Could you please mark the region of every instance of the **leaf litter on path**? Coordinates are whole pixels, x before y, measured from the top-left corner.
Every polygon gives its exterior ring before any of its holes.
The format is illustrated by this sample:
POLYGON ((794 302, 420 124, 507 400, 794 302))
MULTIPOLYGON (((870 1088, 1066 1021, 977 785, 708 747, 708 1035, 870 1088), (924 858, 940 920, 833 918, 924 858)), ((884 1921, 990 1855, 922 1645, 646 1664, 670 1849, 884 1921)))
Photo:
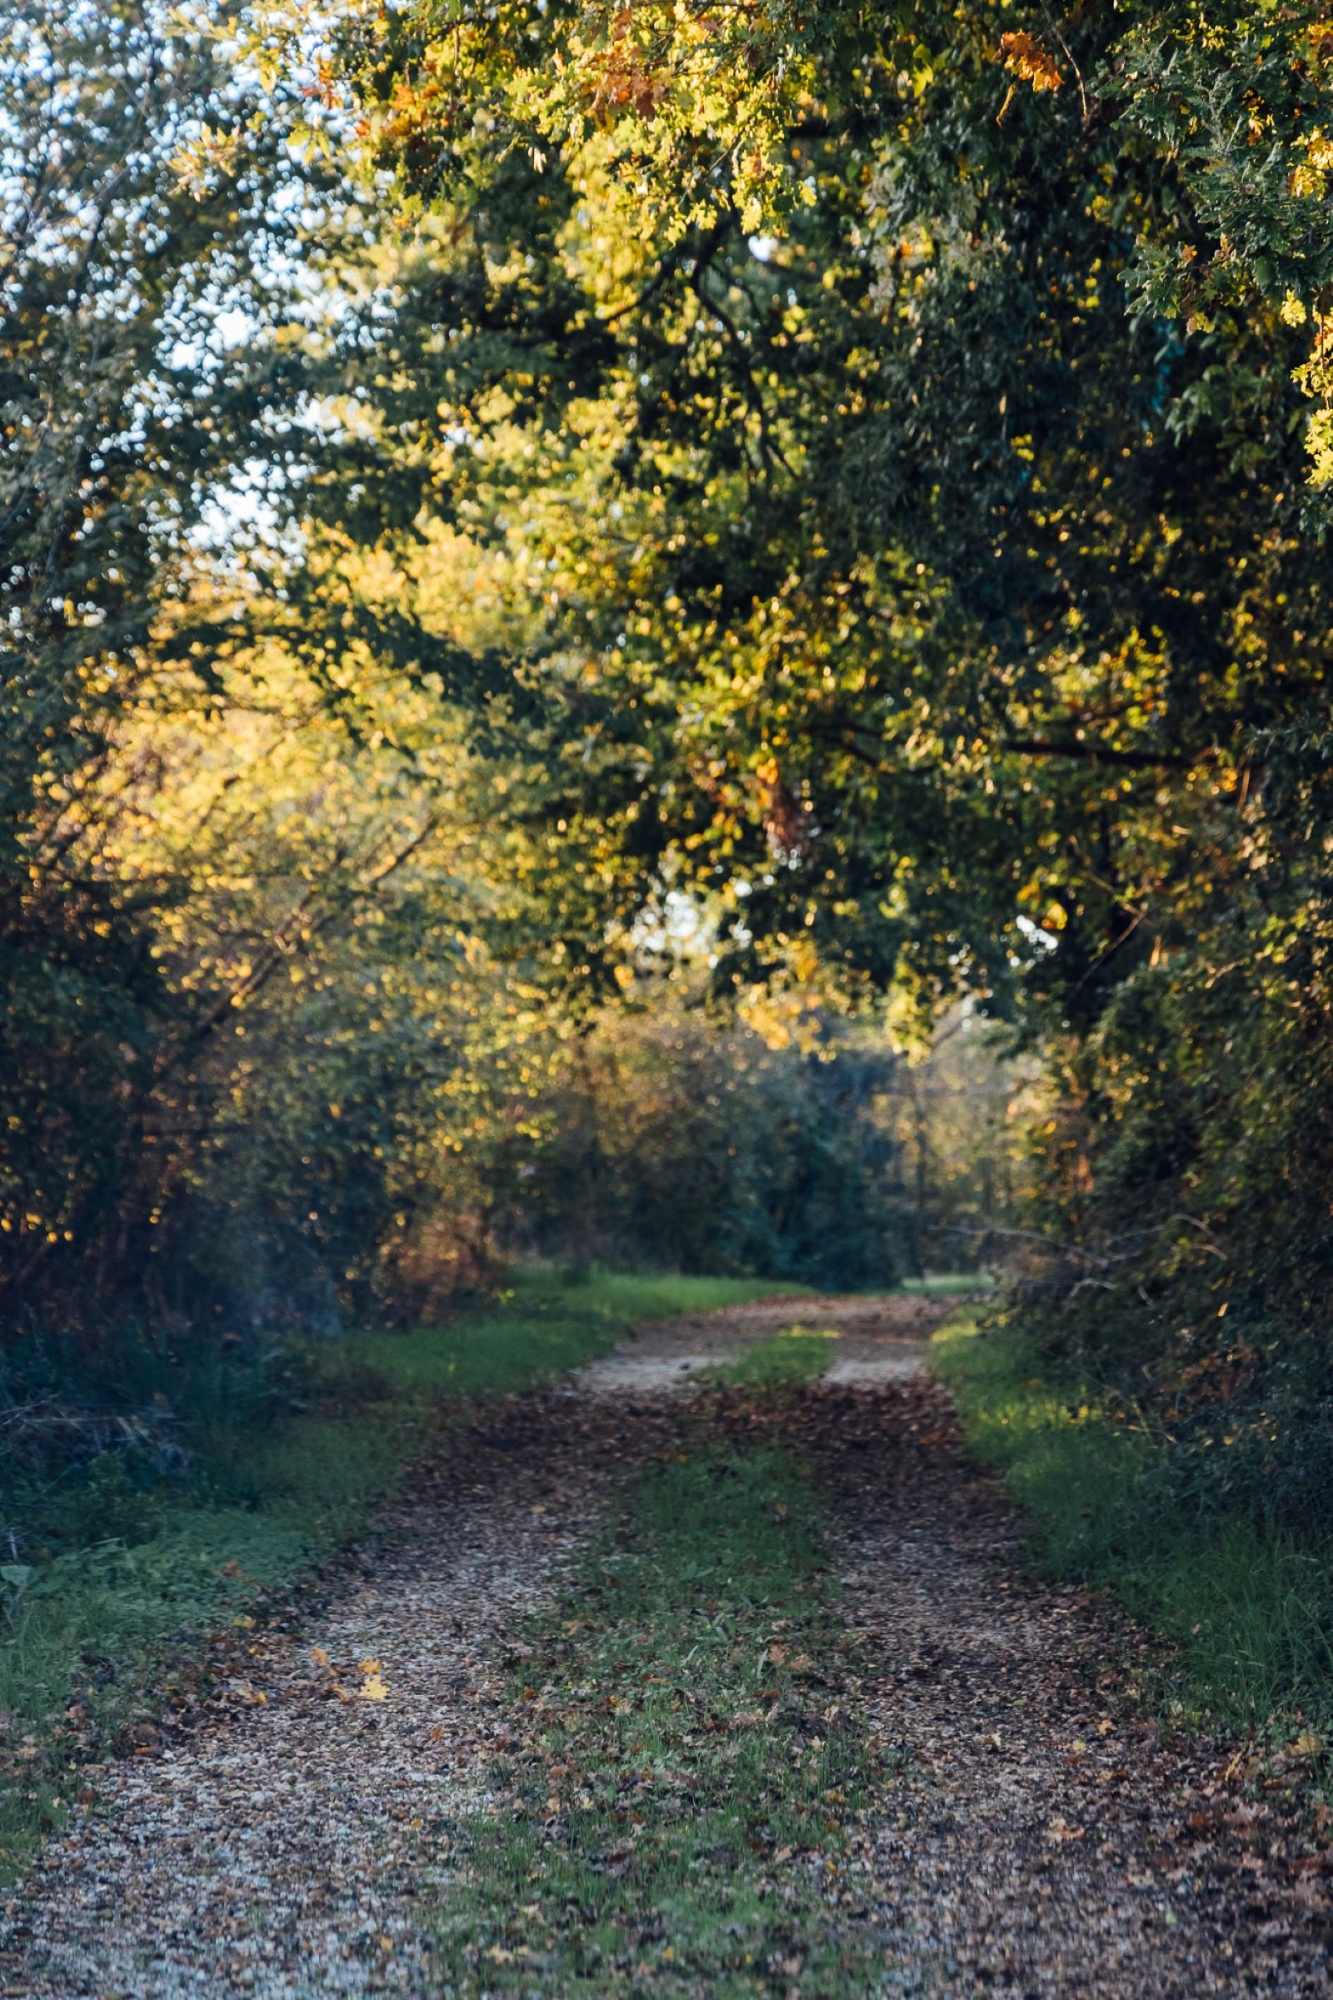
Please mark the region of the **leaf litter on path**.
MULTIPOLYGON (((560 1993, 556 1929, 541 1877, 507 1910, 475 1911, 479 1834, 525 1825, 512 1866, 547 1868, 531 1828, 549 1826, 577 1865, 573 1815, 602 1815, 596 1870, 633 1888, 636 1854, 727 1808, 727 1772, 762 1782, 764 1741, 807 1761, 836 1741, 844 1781, 823 1785, 818 1837, 756 1822, 711 1851, 707 1894, 736 1897, 745 1924, 792 1916, 773 1948, 707 1974, 687 1922, 665 1909, 646 1951, 569 1991, 794 1995, 1168 1996, 1325 1993, 1332 1920, 1328 1842, 1282 1781, 1256 1782, 1238 1745, 1178 1740, 1142 1716, 1131 1691, 1146 1641, 1078 1593, 1035 1585, 1018 1566, 1020 1524, 991 1481, 967 1462, 942 1391, 919 1377, 868 1388, 703 1389, 684 1397, 544 1391, 444 1425, 437 1454, 345 1567, 322 1618, 274 1606, 220 1642, 212 1694, 162 1725, 156 1745, 90 1777, 88 1804, 7 1908, 0 1946, 4 1991, 37 1999, 420 1994, 456 1989, 461 1965, 473 1991, 560 1993), (617 1591, 617 1565, 643 1558, 634 1536, 617 1546, 609 1493, 638 1468, 697 1448, 701 1423, 713 1452, 781 1451, 810 1467, 826 1499, 842 1638, 764 1629, 764 1654, 744 1652, 758 1627, 729 1608, 726 1579, 698 1578, 700 1615, 745 1639, 715 1654, 732 1706, 689 1725, 711 1792, 635 1760, 604 1771, 549 1757, 536 1805, 527 1795, 534 1746, 620 1755, 656 1679, 679 1689, 679 1663, 617 1670, 620 1686, 571 1683, 554 1713, 542 1674, 542 1623, 557 1605, 573 1661, 617 1591), (587 1551, 602 1565, 590 1596, 587 1551)), ((818 1325, 818 1302, 799 1301, 790 1317, 818 1325)))

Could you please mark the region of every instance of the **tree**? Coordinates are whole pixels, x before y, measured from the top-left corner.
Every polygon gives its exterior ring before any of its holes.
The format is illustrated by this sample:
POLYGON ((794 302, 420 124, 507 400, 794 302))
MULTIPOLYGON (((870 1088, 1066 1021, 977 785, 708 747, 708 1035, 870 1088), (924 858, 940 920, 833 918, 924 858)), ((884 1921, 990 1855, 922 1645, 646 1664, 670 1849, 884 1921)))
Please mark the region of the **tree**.
POLYGON ((910 984, 930 1007, 967 988, 1045 1049, 1063 1088, 1048 1134, 1051 1231, 1116 1244, 1104 1269, 1147 1286, 1159 1359, 1166 1328, 1221 1281, 1216 1246, 1258 1298, 1296 1238, 1322 1247, 1327 1171, 1314 1161, 1298 1222, 1286 1202, 1301 1144, 1300 1080, 1324 1075, 1329 617, 1321 499, 1326 288, 1324 32, 1310 9, 1275 17, 1165 9, 892 12, 530 8, 412 8, 347 33, 341 58, 364 109, 366 153, 419 222, 422 266, 396 293, 398 377, 384 400, 435 439, 452 517, 503 552, 532 610, 503 697, 488 692, 478 713, 542 719, 530 812, 564 837, 554 894, 582 924, 581 965, 633 958, 674 891, 717 924, 716 985, 732 994, 777 979, 842 989, 910 984))
MULTIPOLYGON (((1018 29, 996 44, 985 12, 944 19, 910 10, 881 23, 835 7, 796 24, 643 9, 598 17, 518 8, 483 29, 466 11, 396 15, 350 51, 381 162, 396 162, 408 201, 436 203, 427 270, 401 293, 398 405, 420 426, 443 385, 450 506, 520 543, 547 610, 531 669, 515 674, 578 753, 566 812, 572 876, 594 834, 605 875, 622 855, 633 902, 669 877, 731 897, 732 973, 767 943, 770 961, 803 944, 882 983, 908 968, 939 993, 966 976, 1008 1006, 1015 956, 1054 1014, 1084 1027, 1154 933, 1139 914, 1146 898, 1187 917, 1201 867, 1217 868, 1217 810, 1251 788, 1258 748, 1319 700, 1326 635, 1319 558, 1304 536, 1296 332, 1260 300, 1192 333, 1126 310, 1150 253, 1180 239, 1189 186, 1173 162, 1144 144, 1146 106, 1123 86, 1127 41, 1119 23, 1079 20, 1059 50, 1018 29), (1048 925, 1055 951, 1031 951, 1015 921, 1048 925)), ((589 908, 592 937, 617 907, 589 908)))

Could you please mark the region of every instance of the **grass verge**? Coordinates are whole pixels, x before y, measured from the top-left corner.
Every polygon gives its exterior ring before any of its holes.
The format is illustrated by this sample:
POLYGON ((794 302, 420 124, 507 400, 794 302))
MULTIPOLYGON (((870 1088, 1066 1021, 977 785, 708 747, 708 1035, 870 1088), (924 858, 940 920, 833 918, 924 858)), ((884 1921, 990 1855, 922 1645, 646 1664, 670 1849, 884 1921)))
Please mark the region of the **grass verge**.
POLYGON ((961 1313, 934 1336, 931 1364, 955 1397, 972 1451, 997 1468, 1031 1523, 1034 1555, 1048 1573, 1110 1589, 1132 1614, 1171 1642, 1157 1686, 1144 1692, 1178 1720, 1258 1733, 1280 1743, 1300 1730, 1306 1756, 1333 1730, 1333 1547, 1180 1488, 1167 1449, 1115 1418, 1082 1383, 1050 1381, 1038 1352, 1011 1325, 977 1331, 976 1314, 961 1313))
POLYGON ((884 1952, 873 1927, 839 1901, 847 1828, 873 1777, 864 1744, 829 1698, 846 1644, 826 1570, 821 1503, 799 1461, 778 1445, 741 1449, 709 1437, 700 1431, 631 1488, 559 1604, 530 1623, 530 1653, 512 1690, 512 1751, 491 1771, 491 1808, 453 1826, 457 1882, 440 1925, 440 1977, 452 1994, 606 2000, 650 1988, 661 1996, 852 1995, 874 1991, 884 1952))
POLYGON ((21 1872, 42 1832, 57 1824, 88 1763, 124 1747, 152 1705, 144 1690, 163 1681, 165 1660, 188 1650, 198 1633, 244 1616, 258 1594, 286 1590, 351 1538, 428 1442, 434 1412, 443 1400, 516 1392, 577 1366, 609 1348, 631 1322, 746 1300, 774 1289, 759 1282, 593 1274, 570 1286, 541 1273, 521 1273, 501 1302, 439 1327, 326 1341, 288 1353, 276 1394, 257 1395, 251 1378, 218 1372, 201 1395, 178 1390, 170 1367, 160 1369, 157 1406, 177 1404, 171 1459, 165 1464, 134 1444, 133 1423, 122 1448, 46 1462, 36 1471, 3 1479, 0 1580, 0 1883, 21 1872))

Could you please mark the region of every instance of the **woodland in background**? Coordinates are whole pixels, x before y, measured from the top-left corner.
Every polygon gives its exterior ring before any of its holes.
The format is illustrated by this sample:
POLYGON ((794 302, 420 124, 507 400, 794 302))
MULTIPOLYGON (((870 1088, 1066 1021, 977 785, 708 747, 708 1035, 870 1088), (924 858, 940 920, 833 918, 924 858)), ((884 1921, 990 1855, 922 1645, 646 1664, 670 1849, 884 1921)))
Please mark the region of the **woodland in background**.
POLYGON ((520 1245, 567 1265, 597 1261, 623 1268, 754 1274, 806 1283, 829 1292, 880 1289, 939 1270, 968 1271, 1001 1260, 1005 1218, 1016 1214, 1024 1177, 1023 1133, 1014 1123, 1030 1098, 1032 1081, 1020 1067, 998 1061, 979 1022, 964 1013, 949 1021, 928 1058, 912 1065, 875 1034, 827 1030, 813 1049, 770 1048, 751 1030, 723 1032, 679 1008, 657 1007, 638 1020, 610 1020, 579 1048, 548 1108, 551 1138, 527 1167, 509 1228, 520 1245))
POLYGON ((0 51, 0 645, 0 1281, 7 1339, 58 1328, 94 1344, 145 1318, 176 1329, 418 1311, 506 1244, 875 1283, 927 1259, 922 1228, 1024 1247, 1032 1324, 1176 1450, 1193 1491, 1323 1517, 1333 1436, 1326 1301, 1333 1276, 1328 490, 1333 473, 1333 33, 1313 6, 934 7, 419 4, 331 8, 45 3, 5 10, 0 51), (908 1064, 956 1008, 999 1031, 1018 1069, 985 1089, 1026 1102, 1029 1162, 1002 1194, 989 1110, 958 1139, 920 1141, 908 1064))

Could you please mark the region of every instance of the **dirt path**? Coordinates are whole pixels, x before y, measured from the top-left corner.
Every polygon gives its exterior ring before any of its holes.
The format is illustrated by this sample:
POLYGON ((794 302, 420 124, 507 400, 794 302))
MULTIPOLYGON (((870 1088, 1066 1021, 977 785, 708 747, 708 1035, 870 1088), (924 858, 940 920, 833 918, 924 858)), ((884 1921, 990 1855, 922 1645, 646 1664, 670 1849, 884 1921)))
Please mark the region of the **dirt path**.
POLYGON ((615 1353, 582 1372, 580 1385, 597 1396, 648 1393, 679 1386, 691 1373, 739 1357, 749 1345, 798 1325, 833 1334, 826 1382, 872 1386, 920 1369, 924 1343, 930 1333, 957 1304, 910 1298, 878 1300, 862 1296, 802 1298, 768 1299, 639 1329, 615 1353))
POLYGON ((797 1320, 840 1333, 826 1384, 754 1418, 813 1457, 837 1510, 847 1619, 860 1638, 858 1671, 818 1694, 825 1725, 870 1731, 890 1753, 882 1792, 851 1834, 848 1866, 827 1893, 883 1941, 884 1995, 1163 1996, 1324 1993, 1332 1926, 1323 1852, 1271 1796, 1244 1797, 1226 1746, 1178 1746, 1137 1723, 1126 1689, 1134 1648, 1080 1596, 1036 1588, 1016 1565, 1016 1521, 993 1487, 964 1460, 942 1392, 909 1370, 941 1308, 921 1302, 803 1301, 731 1311, 643 1333, 572 1388, 508 1401, 473 1427, 454 1426, 405 1503, 357 1554, 328 1613, 300 1634, 262 1620, 239 1638, 228 1687, 167 1727, 152 1750, 102 1774, 100 1790, 7 1909, 0 1949, 4 1993, 39 2000, 158 2000, 430 1993, 430 1909, 447 1891, 450 1856, 441 1829, 464 1808, 485 1812, 487 1765, 505 1741, 504 1691, 521 1613, 553 1587, 610 1484, 671 1435, 675 1383, 700 1364, 797 1320))
POLYGON ((429 1937, 420 1916, 449 1867, 431 1832, 463 1808, 487 1805, 480 1776, 504 1737, 499 1699, 510 1629, 553 1579, 587 1526, 601 1490, 632 1463, 654 1434, 649 1411, 628 1438, 613 1414, 568 1391, 505 1401, 478 1424, 449 1429, 436 1462, 421 1469, 409 1498, 348 1561, 343 1588, 323 1618, 297 1633, 262 1618, 232 1648, 225 1683, 197 1709, 167 1718, 154 1751, 105 1770, 97 1800, 45 1852, 39 1874, 8 1906, 0 1940, 4 1994, 106 2000, 226 2000, 241 1993, 271 1999, 426 1992, 429 1937))
POLYGON ((871 1670, 844 1698, 901 1760, 898 1780, 886 1787, 860 1846, 855 1893, 877 1904, 900 1941, 887 1992, 1161 1999, 1165 1996, 1326 1994, 1333 1921, 1328 1892, 1331 1857, 1302 1814, 1283 1804, 1281 1780, 1255 1797, 1237 1767, 1236 1745, 1166 1739, 1132 1698, 1145 1646, 1079 1591, 1038 1588, 1020 1567, 1020 1524, 993 1484, 966 1460, 943 1391, 919 1377, 873 1397, 815 1393, 796 1427, 835 1498, 843 1525, 845 1612, 871 1670))

